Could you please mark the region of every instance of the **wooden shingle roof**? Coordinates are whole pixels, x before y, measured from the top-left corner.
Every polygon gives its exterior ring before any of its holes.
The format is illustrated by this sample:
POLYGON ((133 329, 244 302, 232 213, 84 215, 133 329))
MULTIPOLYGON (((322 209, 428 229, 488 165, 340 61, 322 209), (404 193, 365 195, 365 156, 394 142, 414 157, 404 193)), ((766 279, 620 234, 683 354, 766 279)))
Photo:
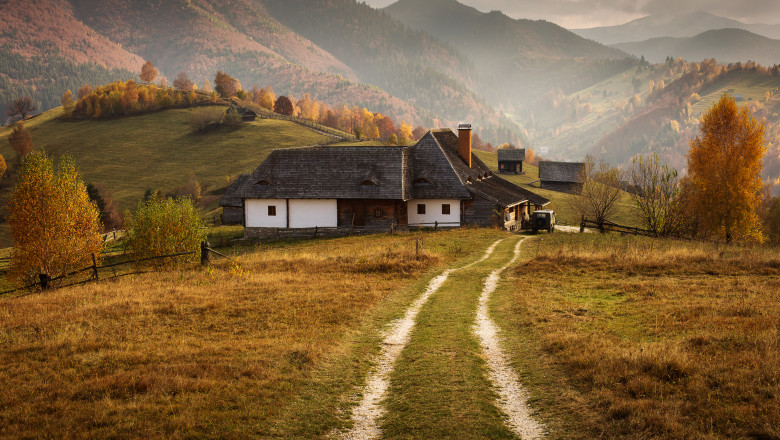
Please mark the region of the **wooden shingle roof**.
POLYGON ((274 150, 268 157, 236 190, 235 196, 244 199, 295 199, 299 198, 318 199, 407 199, 405 184, 404 156, 408 154, 407 147, 337 147, 319 146, 311 147, 274 150))
POLYGON ((579 182, 581 173, 584 168, 584 163, 580 162, 567 162, 539 161, 539 177, 542 182, 554 182, 575 183, 579 182))
POLYGON ((497 157, 498 161, 524 161, 526 154, 526 149, 517 149, 501 148, 497 150, 497 157))
POLYGON ((457 152, 458 137, 449 129, 429 131, 416 145, 409 147, 396 147, 356 146, 342 147, 322 146, 276 150, 251 174, 243 175, 232 184, 220 202, 221 206, 241 206, 242 199, 371 199, 400 200, 423 199, 469 199, 476 195, 506 208, 528 201, 538 205, 547 205, 550 201, 494 175, 480 159, 472 153, 472 167, 468 167, 457 152))

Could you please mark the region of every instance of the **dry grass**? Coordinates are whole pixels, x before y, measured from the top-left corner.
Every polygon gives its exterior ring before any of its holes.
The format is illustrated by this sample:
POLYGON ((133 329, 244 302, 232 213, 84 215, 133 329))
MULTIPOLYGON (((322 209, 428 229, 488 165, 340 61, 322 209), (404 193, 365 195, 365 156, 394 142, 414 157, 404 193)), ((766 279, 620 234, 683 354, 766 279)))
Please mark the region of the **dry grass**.
POLYGON ((424 235, 426 252, 418 259, 413 256, 413 235, 381 236, 275 244, 261 247, 258 252, 239 257, 237 262, 223 261, 206 270, 185 267, 161 273, 137 276, 23 297, 0 299, 0 438, 50 437, 63 438, 249 438, 269 432, 269 424, 283 413, 286 405, 309 386, 319 367, 330 359, 345 355, 352 349, 344 343, 346 333, 358 331, 382 304, 398 300, 401 291, 428 271, 481 251, 501 233, 489 230, 463 230, 424 235))
MULTIPOLYGON (((515 360, 533 390, 537 407, 553 429, 551 438, 716 439, 747 438, 780 439, 780 253, 777 249, 720 247, 716 245, 612 236, 562 234, 544 239, 537 258, 518 268, 515 289, 496 302, 496 312, 509 334, 508 343, 517 351, 515 360), (530 274, 546 274, 543 282, 529 284, 530 274)), ((527 247, 529 256, 534 257, 536 244, 527 247)))

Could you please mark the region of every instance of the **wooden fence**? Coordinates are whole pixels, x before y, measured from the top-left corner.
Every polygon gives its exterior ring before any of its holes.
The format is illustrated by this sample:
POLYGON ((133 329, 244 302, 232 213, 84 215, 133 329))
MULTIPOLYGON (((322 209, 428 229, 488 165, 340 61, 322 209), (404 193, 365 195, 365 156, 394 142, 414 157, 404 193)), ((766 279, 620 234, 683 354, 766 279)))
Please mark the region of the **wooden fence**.
MULTIPOLYGON (((125 266, 134 265, 142 263, 174 258, 197 255, 198 251, 192 251, 138 259, 132 258, 126 261, 110 263, 102 265, 98 265, 96 255, 92 256, 92 265, 86 267, 66 274, 55 277, 51 277, 47 274, 40 274, 39 279, 35 282, 18 288, 0 292, 0 296, 23 290, 31 290, 36 289, 45 290, 52 287, 55 282, 73 278, 80 274, 85 273, 89 274, 87 278, 83 280, 57 286, 55 287, 61 288, 84 284, 96 281, 117 278, 125 276, 149 273, 151 271, 137 271, 133 272, 117 273, 116 269, 125 266), (101 271, 105 272, 111 268, 111 274, 101 276, 101 271)), ((208 242, 205 241, 201 243, 200 253, 202 266, 210 263, 210 255, 213 254, 223 258, 229 259, 231 258, 216 251, 211 248, 208 242)), ((102 255, 111 257, 124 255, 124 253, 115 254, 109 253, 105 253, 102 255)), ((10 262, 10 258, 3 258, 2 260, 10 262)))
POLYGON ((657 235, 651 231, 635 227, 621 225, 608 221, 601 223, 589 220, 583 217, 582 218, 580 228, 580 232, 584 232, 585 228, 590 227, 598 230, 603 233, 606 232, 617 232, 622 234, 639 235, 641 236, 656 237, 657 235))

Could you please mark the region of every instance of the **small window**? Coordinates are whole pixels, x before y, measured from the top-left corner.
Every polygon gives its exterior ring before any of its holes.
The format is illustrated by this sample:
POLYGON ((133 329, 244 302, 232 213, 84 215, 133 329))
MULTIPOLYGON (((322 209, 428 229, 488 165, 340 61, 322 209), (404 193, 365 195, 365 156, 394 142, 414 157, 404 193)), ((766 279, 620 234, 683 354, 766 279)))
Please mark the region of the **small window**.
POLYGON ((417 214, 424 215, 426 212, 426 205, 424 204, 417 204, 417 214))
POLYGON ((450 206, 450 204, 442 204, 442 214, 445 215, 450 215, 451 211, 450 206))
POLYGON ((276 206, 268 206, 268 216, 276 216, 276 206))
POLYGON ((377 218, 379 218, 383 216, 383 210, 380 208, 376 208, 374 212, 374 216, 377 218))
POLYGON ((270 182, 268 180, 262 179, 255 184, 260 185, 270 185, 270 182))

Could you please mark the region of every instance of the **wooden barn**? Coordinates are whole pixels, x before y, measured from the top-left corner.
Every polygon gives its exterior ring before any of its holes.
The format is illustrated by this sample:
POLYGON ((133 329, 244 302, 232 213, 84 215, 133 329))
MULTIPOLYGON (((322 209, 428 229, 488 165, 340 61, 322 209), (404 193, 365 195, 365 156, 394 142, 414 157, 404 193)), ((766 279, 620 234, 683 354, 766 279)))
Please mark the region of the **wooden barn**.
POLYGON ((497 150, 498 166, 498 172, 504 174, 523 174, 523 162, 525 161, 526 153, 526 149, 519 149, 501 148, 497 150))
POLYGON ((539 176, 541 188, 560 192, 564 192, 574 194, 580 194, 581 188, 580 178, 585 166, 583 162, 567 162, 539 161, 539 176))
POLYGON ((252 174, 242 176, 229 187, 220 203, 228 217, 237 222, 240 214, 248 236, 264 236, 267 229, 338 228, 356 228, 388 230, 394 225, 457 227, 463 225, 496 225, 509 229, 519 228, 524 214, 548 205, 549 200, 498 177, 471 151, 471 125, 461 125, 458 136, 449 129, 429 131, 415 146, 404 147, 382 146, 322 146, 275 150, 252 174))

